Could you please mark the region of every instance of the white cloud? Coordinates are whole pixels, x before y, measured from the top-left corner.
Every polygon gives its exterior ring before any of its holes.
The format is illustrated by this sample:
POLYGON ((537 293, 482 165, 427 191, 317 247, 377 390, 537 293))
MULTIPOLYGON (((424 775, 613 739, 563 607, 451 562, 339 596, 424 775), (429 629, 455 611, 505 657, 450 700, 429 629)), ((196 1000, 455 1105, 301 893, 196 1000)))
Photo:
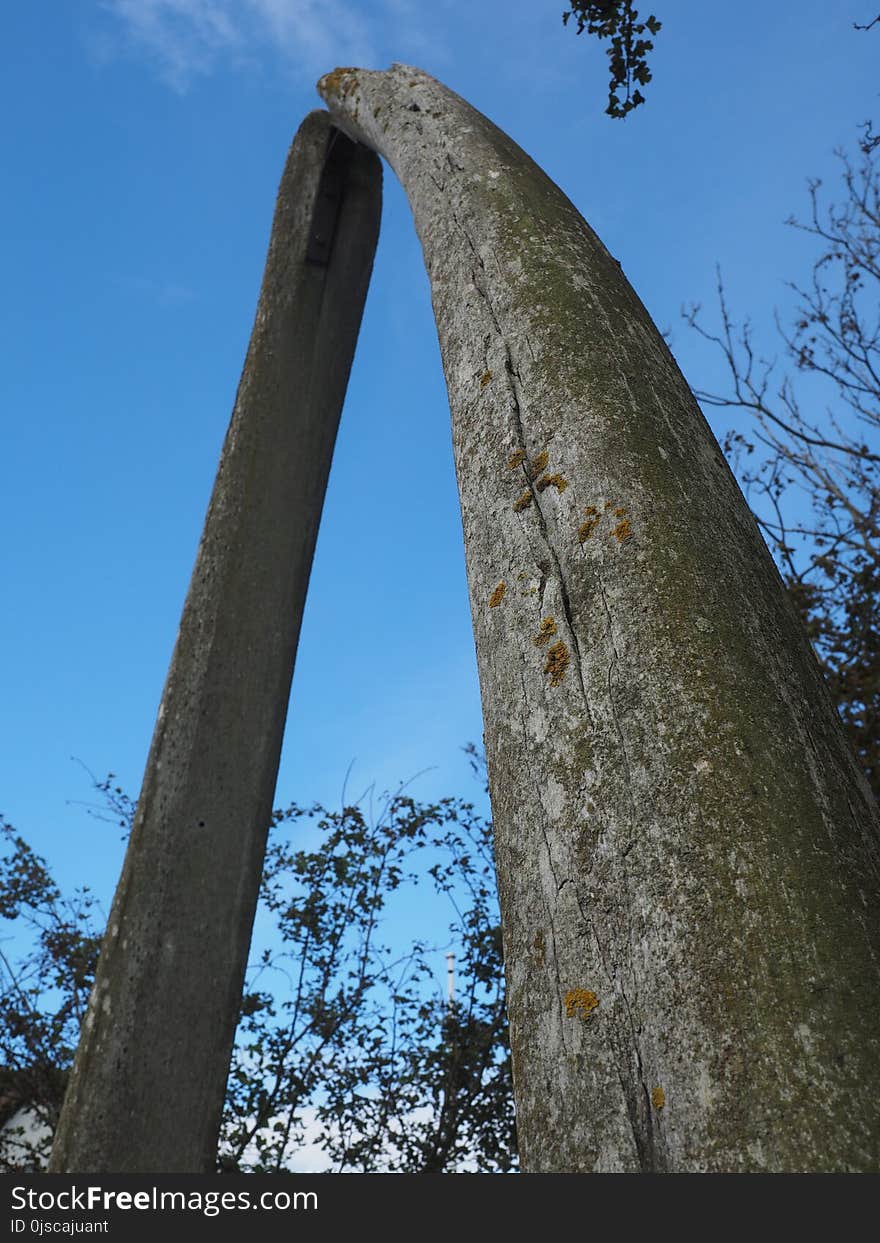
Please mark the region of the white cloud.
POLYGON ((166 84, 183 93, 197 77, 205 75, 229 62, 238 67, 248 64, 267 49, 291 63, 297 70, 317 75, 338 64, 374 64, 373 33, 375 24, 398 14, 400 0, 373 0, 369 22, 362 7, 347 0, 101 0, 101 6, 114 21, 117 47, 123 45, 151 60, 166 84))
MULTIPOLYGON (((321 71, 324 65, 346 62, 364 64, 374 60, 372 41, 367 21, 344 0, 244 0, 279 50, 295 57, 298 62, 313 70, 321 71)), ((375 9, 381 10, 384 5, 377 3, 375 9)))

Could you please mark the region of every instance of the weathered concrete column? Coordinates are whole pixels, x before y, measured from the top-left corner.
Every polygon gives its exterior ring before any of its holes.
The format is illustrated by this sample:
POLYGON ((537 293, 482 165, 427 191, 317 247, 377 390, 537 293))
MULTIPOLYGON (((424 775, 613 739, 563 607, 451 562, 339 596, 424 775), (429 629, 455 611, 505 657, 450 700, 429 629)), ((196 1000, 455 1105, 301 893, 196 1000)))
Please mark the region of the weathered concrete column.
POLYGON ((381 165, 374 154, 335 131, 326 112, 315 112, 300 127, 283 174, 256 321, 163 696, 132 835, 100 958, 98 974, 53 1150, 55 1171, 186 1172, 212 1169, 270 815, 301 615, 335 437, 372 265, 380 215, 381 165))
POLYGON ((880 1168, 880 919, 877 810, 848 750, 812 652, 738 487, 668 349, 620 269, 565 196, 512 141, 466 103, 419 70, 395 64, 388 73, 337 69, 318 85, 338 125, 388 158, 409 196, 429 275, 449 395, 482 698, 503 918, 518 1125, 524 1166, 532 1171, 865 1170, 880 1168))

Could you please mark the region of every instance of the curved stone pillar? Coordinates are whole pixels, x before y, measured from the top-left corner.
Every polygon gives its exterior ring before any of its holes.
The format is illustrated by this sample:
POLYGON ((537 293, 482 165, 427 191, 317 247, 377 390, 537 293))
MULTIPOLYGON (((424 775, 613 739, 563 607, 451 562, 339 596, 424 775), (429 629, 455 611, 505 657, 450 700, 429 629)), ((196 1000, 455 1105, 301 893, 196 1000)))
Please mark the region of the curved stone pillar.
POLYGON ((449 398, 483 709, 503 923, 518 1129, 524 1168, 535 1171, 876 1169, 880 1163, 880 915, 876 805, 850 753, 809 644, 742 495, 680 371, 620 267, 560 190, 513 141, 459 97, 418 69, 396 64, 389 72, 337 69, 318 84, 336 124, 389 159, 409 198, 429 274, 449 398))
POLYGON ((382 169, 376 155, 339 134, 324 111, 309 114, 296 136, 282 177, 255 324, 163 695, 131 837, 100 957, 97 977, 53 1150, 53 1170, 100 1172, 193 1172, 212 1168, 264 854, 298 635, 325 487, 378 234, 382 169))
POLYGON ((407 192, 424 249, 449 395, 495 826, 519 1135, 527 1171, 868 1170, 880 1167, 880 898, 877 808, 845 741, 818 665, 741 493, 671 354, 615 261, 559 189, 503 132, 425 73, 399 64, 386 73, 340 69, 320 82, 334 124, 360 144, 325 158, 329 121, 309 117, 284 180, 255 331, 157 726, 137 819, 56 1144, 54 1169, 126 1171, 204 1169, 210 1164, 258 882, 298 626, 331 447, 376 239, 379 173, 365 146, 387 156, 407 192))

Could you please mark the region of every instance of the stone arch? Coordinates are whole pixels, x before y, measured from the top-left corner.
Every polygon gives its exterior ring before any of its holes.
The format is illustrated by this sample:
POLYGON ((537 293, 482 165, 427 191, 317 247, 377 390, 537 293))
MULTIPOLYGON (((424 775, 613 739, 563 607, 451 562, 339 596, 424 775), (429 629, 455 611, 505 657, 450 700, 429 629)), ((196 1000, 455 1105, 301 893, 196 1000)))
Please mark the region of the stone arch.
POLYGON ((618 264, 559 189, 504 133, 428 74, 399 64, 386 73, 338 69, 319 83, 331 112, 310 114, 296 138, 282 182, 256 322, 154 736, 138 813, 53 1154, 54 1169, 136 1171, 210 1168, 249 939, 298 630, 329 463, 378 230, 382 153, 406 188, 425 255, 449 395, 496 835, 519 1134, 524 1167, 533 1171, 870 1169, 878 1167, 880 903, 876 807, 848 749, 816 662, 755 523, 683 376, 618 264))

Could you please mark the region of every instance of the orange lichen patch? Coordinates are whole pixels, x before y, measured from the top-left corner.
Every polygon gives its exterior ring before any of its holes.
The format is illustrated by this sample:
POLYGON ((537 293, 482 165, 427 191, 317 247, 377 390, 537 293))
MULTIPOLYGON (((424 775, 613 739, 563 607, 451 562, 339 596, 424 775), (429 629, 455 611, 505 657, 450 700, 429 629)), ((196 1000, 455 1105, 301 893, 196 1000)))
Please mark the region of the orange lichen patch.
POLYGON ((580 544, 592 536, 600 521, 600 517, 594 514, 579 526, 578 531, 578 537, 580 544))
POLYGON ((538 475, 546 469, 549 459, 548 450, 543 450, 530 462, 530 470, 534 475, 538 475))
POLYGON ((606 512, 614 507, 614 502, 610 501, 607 501, 604 506, 604 509, 606 512))
POLYGON ((350 67, 341 67, 333 70, 322 77, 318 83, 318 89, 323 94, 337 94, 346 97, 357 88, 357 70, 350 67))
POLYGON ((619 518, 621 518, 625 516, 627 512, 626 508, 622 507, 618 507, 614 509, 614 515, 619 518))
POLYGON ((651 1093, 651 1100, 654 1107, 658 1111, 664 1108, 665 1102, 665 1094, 664 1089, 660 1086, 656 1086, 651 1093))
POLYGON ((508 469, 514 469, 522 464, 527 456, 524 449, 518 449, 510 455, 507 463, 508 469))
POLYGON ((633 533, 629 519, 624 518, 613 529, 611 533, 619 544, 633 537, 633 533))
POLYGON ((593 1012, 599 1006, 599 999, 593 991, 580 988, 576 988, 568 991, 565 996, 566 1017, 572 1018, 578 1015, 585 1021, 589 1020, 593 1012))
POLYGON ((544 669, 544 673, 549 676, 551 687, 560 685, 566 673, 571 658, 565 642, 560 641, 549 648, 544 669))
POLYGON ((513 504, 513 508, 514 512, 521 512, 527 508, 532 504, 533 495, 530 489, 526 489, 513 504))
POLYGON ((506 590, 506 582, 501 580, 490 595, 488 603, 490 608, 498 607, 501 603, 504 597, 506 590))
POLYGON ((492 374, 491 370, 486 370, 480 379, 480 386, 483 390, 490 382, 492 378, 492 374))
POLYGON ((553 617, 545 617, 542 621, 540 625, 538 634, 534 636, 533 643, 537 646, 542 646, 548 643, 551 637, 557 633, 557 627, 553 617))
POLYGON ((548 486, 555 486, 560 493, 564 491, 569 485, 567 480, 560 474, 556 473, 551 475, 545 475, 536 482, 535 486, 538 491, 543 492, 548 486))

